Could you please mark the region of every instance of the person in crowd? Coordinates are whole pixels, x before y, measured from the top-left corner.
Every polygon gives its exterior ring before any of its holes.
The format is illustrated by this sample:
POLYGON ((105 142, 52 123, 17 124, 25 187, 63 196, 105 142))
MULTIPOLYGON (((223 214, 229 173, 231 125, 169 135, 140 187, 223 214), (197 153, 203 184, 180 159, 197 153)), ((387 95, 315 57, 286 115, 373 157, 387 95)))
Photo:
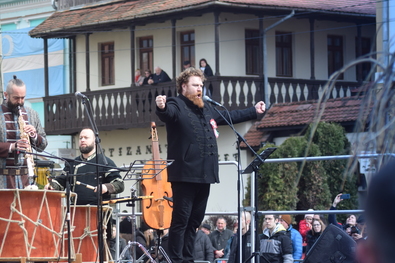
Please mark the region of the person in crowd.
POLYGON ((315 219, 319 219, 323 222, 324 222, 325 225, 327 225, 327 221, 324 215, 322 214, 314 214, 313 219, 313 220, 315 219))
MULTIPOLYGON (((356 216, 353 214, 348 215, 346 220, 345 224, 338 223, 336 216, 336 214, 329 214, 328 217, 328 224, 332 224, 344 230, 349 233, 351 231, 351 227, 356 226, 356 216)), ((342 192, 335 197, 331 207, 330 206, 330 210, 337 210, 337 205, 344 199, 341 199, 342 192)))
POLYGON ((225 251, 224 250, 227 244, 228 240, 232 237, 233 233, 233 231, 229 229, 226 228, 227 224, 227 223, 224 217, 219 217, 216 222, 216 229, 210 233, 209 237, 213 246, 215 250, 215 258, 220 258, 224 257, 225 253, 225 251))
POLYGON ((51 180, 45 188, 62 191, 65 190, 67 179, 71 184, 71 190, 77 194, 76 205, 96 205, 98 200, 97 195, 97 170, 102 179, 102 196, 103 200, 109 200, 112 194, 122 193, 124 189, 124 183, 120 174, 116 169, 112 170, 110 167, 116 167, 115 163, 109 158, 101 154, 96 154, 95 134, 91 128, 85 128, 81 130, 79 138, 79 148, 81 155, 75 159, 75 161, 65 165, 64 171, 65 172, 51 180), (105 165, 104 157, 108 166, 108 167, 97 167, 95 164, 105 165), (79 176, 73 176, 70 178, 66 175, 69 173, 79 176))
POLYGON ((210 240, 210 239, 207 234, 200 229, 200 231, 198 228, 195 240, 194 251, 194 260, 197 261, 205 261, 214 262, 214 249, 210 240))
POLYGON ((155 70, 155 74, 153 74, 152 79, 150 79, 148 80, 148 84, 152 84, 150 85, 166 82, 172 81, 171 80, 167 73, 159 67, 156 67, 155 70))
POLYGON ((292 248, 292 244, 291 237, 282 224, 279 223, 279 215, 265 215, 263 225, 263 233, 259 237, 260 263, 293 263, 292 248))
POLYGON ((26 94, 26 86, 23 81, 14 76, 7 84, 3 102, 1 106, 1 113, 2 119, 0 123, 1 127, 0 132, 0 156, 1 160, 0 169, 0 189, 22 189, 30 185, 33 182, 29 182, 29 166, 32 174, 33 171, 31 164, 33 165, 33 155, 24 154, 20 152, 26 152, 30 148, 41 152, 46 148, 47 144, 46 134, 41 124, 38 113, 29 107, 24 106, 26 94), (18 120, 21 112, 24 127, 20 127, 18 120))
MULTIPOLYGON (((116 254, 116 233, 117 235, 116 227, 114 224, 112 227, 112 235, 111 239, 108 240, 108 245, 112 258, 114 261, 118 259, 117 255, 116 254)), ((123 251, 127 245, 127 241, 123 238, 121 237, 119 237, 119 254, 118 256, 122 254, 123 251)), ((126 250, 122 258, 119 259, 123 260, 130 260, 131 258, 130 249, 126 250)))
POLYGON ((136 69, 135 74, 135 86, 139 86, 143 85, 144 79, 145 77, 141 75, 141 71, 140 69, 136 69))
POLYGON ((202 231, 207 235, 209 235, 211 232, 211 226, 208 224, 202 224, 202 226, 200 228, 201 232, 202 231))
POLYGON ((153 75, 151 71, 152 70, 146 69, 148 70, 145 70, 144 74, 144 78, 142 84, 140 85, 149 85, 149 82, 148 81, 153 79, 153 75))
MULTIPOLYGON (((168 181, 171 182, 173 195, 173 205, 172 220, 169 232, 169 253, 173 263, 186 262, 193 262, 194 239, 196 235, 195 229, 199 226, 204 217, 210 189, 210 184, 219 182, 218 152, 216 138, 218 134, 216 130, 216 125, 226 125, 220 114, 210 105, 204 102, 202 98, 202 91, 204 76, 200 69, 190 67, 180 74, 176 82, 179 96, 168 98, 162 95, 156 97, 156 113, 160 120, 166 124, 168 146, 167 151, 167 159, 175 160, 168 168, 168 181)), ((223 115, 232 119, 233 123, 256 119, 258 114, 265 113, 265 103, 261 101, 253 107, 241 110, 235 110, 223 115)))
POLYGON ((306 255, 308 252, 321 235, 325 229, 326 227, 322 220, 318 219, 314 219, 312 223, 312 230, 310 230, 307 232, 307 236, 306 255))
POLYGON ((191 65, 191 64, 189 60, 187 60, 183 62, 183 66, 184 70, 192 66, 191 65))
POLYGON ((363 214, 359 216, 356 222, 356 225, 350 227, 350 235, 355 241, 359 241, 359 240, 367 237, 367 228, 366 228, 364 215, 363 214))
POLYGON ((373 176, 370 182, 366 199, 365 205, 364 203, 366 223, 369 227, 369 235, 361 242, 357 242, 357 261, 360 263, 390 263, 394 262, 395 256, 395 251, 394 247, 395 241, 395 229, 393 220, 395 216, 395 208, 394 204, 395 196, 395 178, 394 174, 395 168, 395 161, 392 157, 388 163, 373 176))
MULTIPOLYGON (((241 214, 241 218, 242 224, 241 223, 242 245, 242 263, 247 262, 246 261, 251 255, 252 254, 251 247, 251 233, 250 229, 251 215, 249 212, 245 211, 244 210, 241 214)), ((240 263, 239 260, 239 239, 237 235, 237 233, 235 233, 231 239, 229 256, 228 257, 228 263, 240 263)), ((250 262, 250 260, 247 261, 248 262, 250 262)))
POLYGON ((297 230, 293 228, 292 223, 292 219, 291 215, 286 214, 284 215, 280 215, 279 217, 279 221, 284 227, 289 233, 290 231, 291 236, 293 251, 293 256, 294 260, 297 259, 302 259, 303 248, 302 244, 303 242, 301 234, 297 230))
POLYGON ((199 63, 199 67, 202 71, 204 74, 205 78, 213 76, 213 72, 210 66, 207 62, 206 59, 202 58, 203 59, 200 59, 199 63))
MULTIPOLYGON (((121 218, 120 227, 119 225, 120 231, 120 233, 121 237, 128 241, 132 240, 132 221, 130 216, 125 216, 121 218)), ((127 210, 123 210, 122 212, 127 214, 127 210)))
MULTIPOLYGON (((314 215, 315 214, 305 214, 304 219, 299 222, 299 231, 302 236, 304 244, 305 242, 306 244, 306 238, 307 232, 311 230, 312 228, 312 222, 314 215)), ((309 209, 306 211, 314 211, 313 209, 309 209)))

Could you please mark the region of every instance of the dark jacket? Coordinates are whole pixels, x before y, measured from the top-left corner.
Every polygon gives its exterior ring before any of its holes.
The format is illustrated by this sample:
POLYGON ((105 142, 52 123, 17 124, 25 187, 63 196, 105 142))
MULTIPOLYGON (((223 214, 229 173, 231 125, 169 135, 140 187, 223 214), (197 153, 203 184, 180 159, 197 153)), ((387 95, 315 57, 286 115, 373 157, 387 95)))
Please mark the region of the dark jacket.
POLYGON ((260 235, 259 239, 260 239, 259 245, 260 257, 260 263, 293 263, 293 257, 292 255, 293 251, 292 247, 292 243, 289 232, 284 229, 283 225, 278 223, 272 234, 270 236, 269 230, 265 229, 264 233, 260 235))
POLYGON ((206 66, 203 72, 205 77, 207 78, 208 77, 213 76, 213 72, 211 68, 207 63, 206 66))
POLYGON ((153 79, 153 74, 148 75, 150 76, 144 78, 142 85, 149 85, 148 81, 149 79, 153 79))
MULTIPOLYGON (((242 236, 242 247, 243 251, 242 258, 242 263, 244 263, 246 259, 252 255, 251 246, 251 233, 250 229, 243 235, 242 236)), ((238 238, 237 234, 235 234, 232 239, 230 251, 228 259, 228 263, 239 263, 239 245, 238 238)), ((251 262, 251 258, 248 262, 247 263, 251 262)))
POLYGON ((309 230, 306 236, 307 240, 306 250, 306 254, 308 253, 311 248, 318 239, 320 237, 321 233, 313 233, 310 229, 310 232, 309 230))
MULTIPOLYGON (((87 188, 83 185, 77 185, 76 181, 96 187, 97 185, 97 170, 102 177, 102 184, 107 185, 108 192, 102 195, 104 200, 108 200, 111 198, 111 194, 121 193, 124 189, 124 183, 120 175, 119 171, 115 170, 111 172, 107 172, 112 168, 109 167, 116 167, 115 163, 109 158, 99 154, 97 163, 96 158, 96 154, 93 154, 86 159, 79 155, 75 160, 76 161, 70 163, 70 166, 65 166, 64 171, 79 176, 73 176, 70 180, 73 186, 71 190, 77 194, 77 205, 97 204, 97 193, 87 188), (104 165, 104 161, 103 157, 105 157, 108 167, 98 167, 94 164, 99 164, 104 165)), ((65 190, 67 176, 63 174, 58 176, 50 182, 51 186, 56 190, 65 190)))
MULTIPOLYGON (((108 247, 109 247, 112 258, 114 261, 118 259, 116 255, 116 240, 115 238, 111 238, 108 242, 108 247)), ((127 245, 127 244, 125 239, 120 237, 119 240, 119 254, 120 256, 127 245)), ((131 258, 130 249, 127 249, 121 259, 124 260, 130 260, 131 258)))
POLYGON ((154 82, 154 84, 162 83, 163 82, 167 82, 171 81, 170 77, 168 75, 165 71, 162 70, 160 74, 158 75, 154 74, 153 73, 152 78, 154 82))
POLYGON ((214 260, 214 249, 208 236, 203 231, 199 230, 198 229, 195 239, 194 256, 194 260, 204 261, 208 261, 213 262, 214 260))
MULTIPOLYGON (((182 95, 175 97, 171 97, 167 99, 166 106, 163 110, 157 108, 156 113, 160 120, 166 123, 168 150, 167 160, 175 160, 167 169, 169 182, 211 183, 219 183, 218 168, 218 153, 216 136, 210 122, 211 120, 215 120, 218 126, 227 124, 215 110, 207 102, 202 110, 182 95)), ((241 110, 230 111, 230 115, 232 119, 233 123, 237 123, 257 118, 256 109, 253 107, 241 110)))
POLYGON ((221 232, 217 230, 215 230, 209 234, 209 236, 211 243, 215 250, 218 250, 225 249, 228 240, 232 237, 233 233, 231 230, 227 229, 225 229, 225 230, 221 232))

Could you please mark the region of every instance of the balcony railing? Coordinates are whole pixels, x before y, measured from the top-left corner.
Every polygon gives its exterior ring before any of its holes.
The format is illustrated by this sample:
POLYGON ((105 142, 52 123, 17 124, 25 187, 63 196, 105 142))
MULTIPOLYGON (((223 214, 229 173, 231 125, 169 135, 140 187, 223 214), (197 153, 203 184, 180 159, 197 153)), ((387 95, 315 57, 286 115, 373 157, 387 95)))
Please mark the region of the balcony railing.
MULTIPOLYGON (((159 85, 102 90, 83 93, 90 99, 86 103, 72 94, 44 97, 45 111, 45 130, 49 135, 66 134, 74 134, 80 131, 82 127, 90 126, 89 116, 92 116, 99 130, 105 130, 126 129, 142 127, 150 127, 151 121, 155 121, 158 125, 162 125, 155 113, 155 99, 156 95, 178 96, 174 81, 159 85), (93 113, 88 115, 87 111, 93 113)), ((257 102, 264 99, 263 79, 253 77, 210 77, 205 84, 210 91, 214 100, 219 102, 229 110, 240 109, 253 106, 257 102)), ((318 99, 323 93, 324 81, 314 81, 310 80, 270 78, 268 97, 270 101, 269 105, 277 103, 311 100, 318 99)), ((356 82, 338 82, 331 94, 332 98, 351 96, 351 90, 359 86, 356 82)))

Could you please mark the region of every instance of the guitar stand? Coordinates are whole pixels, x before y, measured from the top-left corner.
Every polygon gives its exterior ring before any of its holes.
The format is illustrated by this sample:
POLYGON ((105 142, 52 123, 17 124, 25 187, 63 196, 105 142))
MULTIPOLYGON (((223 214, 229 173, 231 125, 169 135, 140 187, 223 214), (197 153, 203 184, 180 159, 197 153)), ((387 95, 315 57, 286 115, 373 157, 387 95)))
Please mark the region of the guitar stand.
POLYGON ((169 257, 164 249, 161 245, 162 236, 163 232, 163 230, 156 229, 157 235, 157 244, 155 249, 156 261, 157 262, 163 262, 160 257, 161 254, 165 260, 169 263, 171 263, 171 261, 169 257))

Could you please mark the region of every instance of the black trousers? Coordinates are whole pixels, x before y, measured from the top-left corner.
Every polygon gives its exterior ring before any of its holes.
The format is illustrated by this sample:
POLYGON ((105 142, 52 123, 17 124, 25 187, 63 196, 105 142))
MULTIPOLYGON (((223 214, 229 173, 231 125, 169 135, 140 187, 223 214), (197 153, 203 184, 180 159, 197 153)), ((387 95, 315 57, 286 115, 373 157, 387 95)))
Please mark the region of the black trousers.
POLYGON ((185 262, 193 263, 194 243, 197 228, 199 227, 204 217, 210 189, 210 184, 185 183, 183 182, 172 182, 173 200, 173 208, 171 225, 169 231, 169 249, 168 254, 173 263, 187 263, 185 262))

